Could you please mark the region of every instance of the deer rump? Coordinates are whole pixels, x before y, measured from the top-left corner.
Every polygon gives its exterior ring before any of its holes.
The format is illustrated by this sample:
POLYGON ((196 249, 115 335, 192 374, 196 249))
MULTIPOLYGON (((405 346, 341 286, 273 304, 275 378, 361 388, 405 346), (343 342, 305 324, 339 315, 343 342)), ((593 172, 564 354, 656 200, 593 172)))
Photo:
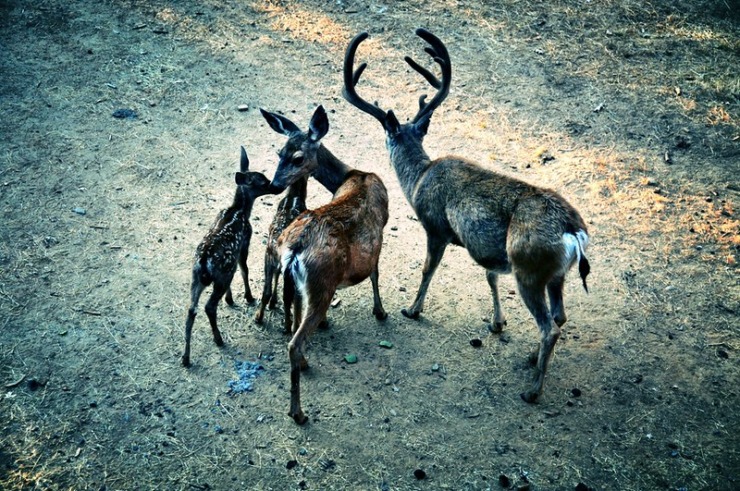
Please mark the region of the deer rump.
POLYGON ((449 243, 466 248, 473 259, 484 268, 500 273, 528 274, 535 271, 538 277, 552 277, 562 275, 577 261, 584 288, 590 267, 584 252, 588 243, 587 227, 576 210, 555 191, 536 187, 522 181, 486 170, 462 158, 448 157, 431 162, 409 199, 429 237, 447 237, 449 243), (551 269, 546 273, 542 267, 551 269))

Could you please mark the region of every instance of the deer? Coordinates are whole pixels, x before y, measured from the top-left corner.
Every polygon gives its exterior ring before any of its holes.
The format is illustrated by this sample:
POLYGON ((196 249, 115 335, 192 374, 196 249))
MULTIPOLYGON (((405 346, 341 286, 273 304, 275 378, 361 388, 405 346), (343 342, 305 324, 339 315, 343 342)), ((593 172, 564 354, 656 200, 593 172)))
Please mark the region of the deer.
POLYGON ((378 283, 379 275, 378 264, 383 238, 383 230, 389 218, 387 189, 377 175, 352 168, 333 155, 320 141, 329 131, 329 122, 325 109, 319 104, 311 118, 307 131, 302 131, 286 117, 261 109, 262 115, 273 130, 289 138, 279 152, 279 163, 272 181, 274 188, 282 190, 308 175, 312 176, 334 196, 329 203, 301 214, 283 231, 278 240, 278 248, 284 280, 285 310, 292 304, 294 309, 293 335, 288 345, 291 381, 289 415, 300 426, 309 420, 301 408, 300 389, 300 371, 309 367, 305 354, 307 338, 325 321, 328 308, 337 289, 355 285, 370 277, 374 300, 372 313, 379 320, 385 320, 387 315, 380 298, 378 283))
POLYGON ((588 292, 586 280, 590 267, 585 251, 589 241, 588 229, 578 211, 556 192, 486 169, 467 159, 456 156, 445 156, 432 160, 423 148, 423 140, 428 131, 433 113, 449 94, 451 79, 451 62, 447 49, 440 39, 425 29, 419 28, 414 32, 427 43, 425 50, 441 69, 441 79, 408 56, 404 58, 410 67, 421 75, 437 92, 429 102, 424 94, 418 99, 419 109, 411 121, 401 124, 392 110, 386 111, 359 96, 356 87, 368 63, 363 63, 354 69, 355 56, 359 45, 370 36, 364 31, 353 38, 346 49, 343 68, 343 96, 349 103, 378 120, 384 129, 391 162, 403 192, 426 233, 426 256, 418 292, 412 305, 402 310, 404 317, 419 319, 430 282, 449 244, 464 247, 475 262, 485 269, 493 300, 493 318, 489 330, 499 334, 507 323, 500 304, 497 282, 499 275, 513 273, 521 298, 537 324, 540 336, 538 347, 528 358, 535 365, 533 385, 519 396, 528 403, 535 403, 542 393, 546 371, 566 317, 563 301, 563 290, 566 272, 577 262, 584 289, 588 292))
MULTIPOLYGON (((294 221, 296 217, 306 210, 307 184, 308 176, 304 176, 290 185, 286 194, 279 203, 269 229, 264 261, 264 285, 259 308, 255 316, 255 322, 259 324, 263 322, 265 309, 269 305, 269 310, 274 310, 277 302, 278 285, 281 270, 280 265, 280 258, 278 254, 278 239, 287 226, 294 221)), ((285 306, 285 334, 291 334, 292 324, 289 306, 285 306)))
POLYGON ((197 247, 192 268, 191 292, 191 302, 188 312, 185 328, 185 347, 181 362, 184 367, 190 367, 190 356, 192 328, 196 317, 199 299, 205 288, 213 284, 213 290, 204 308, 212 330, 214 343, 220 347, 225 345, 217 324, 217 308, 220 301, 224 296, 227 304, 233 307, 234 303, 231 287, 232 280, 238 266, 241 272, 245 290, 244 297, 249 304, 255 301, 249 286, 247 260, 250 242, 253 230, 249 220, 254 202, 258 197, 268 194, 277 194, 269 179, 261 172, 249 172, 249 161, 246 151, 242 145, 240 152, 240 169, 235 175, 236 190, 231 206, 220 211, 214 223, 197 247))

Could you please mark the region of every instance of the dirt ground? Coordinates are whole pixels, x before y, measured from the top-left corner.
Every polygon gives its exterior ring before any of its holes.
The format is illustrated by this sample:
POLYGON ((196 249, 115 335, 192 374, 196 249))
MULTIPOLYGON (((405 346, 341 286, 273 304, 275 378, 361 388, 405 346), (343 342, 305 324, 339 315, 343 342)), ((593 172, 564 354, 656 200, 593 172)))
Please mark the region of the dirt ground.
MULTIPOLYGON (((328 1, 0 0, 0 384, 0 489, 307 489, 727 490, 740 488, 740 211, 740 6, 737 1, 679 0, 328 1), (303 376, 303 400, 310 422, 298 427, 287 415, 290 383, 281 309, 269 313, 264 327, 254 324, 255 307, 238 298, 236 307, 218 309, 227 346, 215 347, 204 314, 196 318, 191 369, 180 366, 193 251, 220 209, 230 204, 240 144, 248 149, 253 169, 272 177, 284 138, 269 129, 257 108, 280 111, 304 128, 318 103, 328 108, 331 128, 323 143, 349 165, 380 174, 390 193, 390 213, 380 263, 380 288, 389 319, 375 321, 369 282, 339 292, 328 330, 315 333, 307 350, 312 367, 303 376), (591 232, 589 294, 572 271, 564 294, 568 317, 539 404, 527 405, 518 397, 533 375, 525 359, 537 342, 537 329, 508 276, 500 280, 508 326, 500 336, 488 333, 491 299, 484 273, 461 248, 449 248, 433 281, 421 320, 411 321, 400 314, 417 293, 426 240, 390 166, 380 124, 341 99, 342 52, 355 32, 371 32, 357 56, 369 64, 358 91, 405 119, 415 114, 418 96, 431 88, 401 60, 406 54, 431 67, 415 28, 424 26, 445 41, 453 62, 452 92, 434 116, 425 144, 429 155, 461 154, 488 168, 560 191, 584 216, 591 232), (237 360, 262 364, 251 392, 228 393, 237 360), (135 118, 114 118, 118 109, 134 110, 135 118)), ((279 197, 266 197, 255 204, 249 265, 253 292, 261 291, 265 235, 279 197)), ((329 192, 309 181, 309 208, 328 202, 329 192)), ((234 291, 244 291, 238 274, 234 291)))

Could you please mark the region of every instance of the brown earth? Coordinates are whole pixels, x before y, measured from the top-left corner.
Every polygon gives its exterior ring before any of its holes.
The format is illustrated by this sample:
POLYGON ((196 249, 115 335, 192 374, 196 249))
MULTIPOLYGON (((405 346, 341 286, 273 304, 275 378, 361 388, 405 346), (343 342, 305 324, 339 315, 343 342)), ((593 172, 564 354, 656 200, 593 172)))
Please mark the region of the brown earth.
MULTIPOLYGON (((474 1, 119 1, 1 0, 0 5, 0 214, 0 489, 337 489, 728 490, 740 487, 740 282, 738 277, 740 165, 740 7, 737 1, 534 0, 474 1), (283 139, 268 128, 256 108, 281 111, 304 128, 318 103, 328 108, 331 128, 324 144, 350 165, 380 174, 390 192, 391 208, 381 260, 381 292, 390 319, 381 323, 373 319, 370 282, 339 292, 340 305, 330 311, 331 328, 314 334, 307 351, 313 367, 303 376, 303 396, 310 423, 299 428, 287 415, 289 377, 281 310, 271 312, 264 327, 253 324, 254 306, 219 307, 227 347, 214 346, 204 315, 196 320, 191 370, 180 366, 192 254, 219 209, 230 204, 239 145, 246 145, 254 168, 272 176, 283 139), (358 55, 369 64, 360 89, 365 97, 408 118, 428 85, 401 61, 406 53, 429 65, 413 29, 426 27, 445 41, 454 63, 452 94, 436 112, 425 144, 430 155, 460 154, 485 166, 561 192, 586 218, 592 235, 590 293, 583 292, 573 272, 565 292, 569 320, 555 352, 541 402, 529 406, 518 397, 533 376, 525 358, 537 341, 536 327, 508 276, 500 282, 509 325, 501 336, 487 333, 491 302, 484 271, 460 248, 450 248, 432 284, 421 321, 410 321, 399 314, 417 292, 426 239, 390 168, 380 125, 341 99, 341 60, 347 41, 360 30, 372 33, 358 55), (236 360, 259 361, 264 367, 251 392, 228 395, 236 360), (111 113, 124 107, 136 111, 136 119, 115 119, 111 113), (356 365, 343 361, 347 352, 359 356, 356 365)), ((278 197, 256 203, 250 265, 253 292, 260 291, 265 237, 278 197)), ((324 204, 331 196, 311 180, 308 206, 324 204)))

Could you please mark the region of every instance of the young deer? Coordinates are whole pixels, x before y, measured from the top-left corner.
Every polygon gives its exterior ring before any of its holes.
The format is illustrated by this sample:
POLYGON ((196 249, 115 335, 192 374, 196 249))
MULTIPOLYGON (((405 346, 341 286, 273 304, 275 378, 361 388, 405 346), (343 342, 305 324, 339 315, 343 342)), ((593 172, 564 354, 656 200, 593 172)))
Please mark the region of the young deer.
POLYGON ((245 149, 241 146, 240 171, 234 176, 237 186, 232 206, 221 211, 212 227, 196 249, 194 262, 192 270, 191 301, 185 328, 185 348, 181 363, 186 367, 190 366, 190 345, 192 329, 200 296, 206 287, 213 283, 213 291, 205 307, 216 345, 223 346, 224 343, 217 325, 217 306, 224 294, 229 305, 234 304, 230 285, 238 265, 241 271, 245 289, 245 300, 250 303, 255 302, 249 286, 247 259, 252 230, 249 220, 253 204, 257 197, 267 194, 275 194, 275 190, 271 187, 269 179, 259 172, 248 172, 249 162, 245 149))
MULTIPOLYGON (((269 302, 270 311, 276 307, 280 268, 280 258, 278 254, 278 238, 288 225, 294 221, 306 208, 307 183, 308 175, 289 185, 286 196, 282 198, 269 229, 265 258, 264 272, 265 276, 263 291, 258 311, 255 316, 255 321, 260 325, 263 321, 265 309, 269 302)), ((290 306, 285 305, 285 334, 291 334, 291 322, 290 306)))
POLYGON ((335 291, 339 288, 355 285, 370 276, 374 297, 373 313, 379 321, 388 317, 382 306, 378 286, 378 261, 381 250, 384 228, 388 219, 388 198, 385 186, 377 175, 356 170, 343 163, 320 143, 330 128, 325 110, 319 105, 311 119, 308 131, 303 132, 293 123, 285 117, 261 110, 271 129, 288 136, 288 141, 279 153, 280 161, 272 183, 275 188, 282 189, 310 174, 334 195, 331 202, 319 208, 305 212, 286 228, 279 238, 278 247, 284 276, 285 308, 287 313, 290 303, 295 302, 293 336, 288 346, 291 368, 291 400, 289 414, 298 425, 308 421, 300 405, 300 370, 307 367, 305 353, 307 337, 323 322, 335 291))
POLYGON ((513 272, 522 298, 537 323, 541 337, 536 357, 536 371, 532 387, 520 395, 526 402, 535 402, 541 393, 548 364, 566 318, 562 296, 565 274, 577 262, 584 289, 590 268, 585 252, 588 241, 587 228, 579 213, 559 194, 485 169, 463 158, 448 155, 432 161, 425 152, 422 143, 434 111, 448 95, 451 81, 451 65, 447 49, 439 39, 424 29, 415 32, 430 45, 425 49, 441 68, 442 80, 407 56, 405 61, 439 91, 428 103, 425 96, 420 96, 418 112, 411 122, 402 125, 391 110, 387 111, 362 99, 354 89, 367 64, 363 63, 353 72, 354 58, 358 45, 368 37, 367 33, 358 34, 350 43, 345 54, 343 95, 348 102, 377 119, 383 125, 391 161, 404 193, 424 228, 427 236, 427 255, 417 296, 410 308, 401 311, 406 317, 417 318, 422 310, 428 286, 448 244, 464 246, 476 262, 485 268, 493 299, 493 332, 500 332, 506 323, 501 307, 497 287, 497 275, 513 272), (551 303, 548 311, 546 293, 551 303))

